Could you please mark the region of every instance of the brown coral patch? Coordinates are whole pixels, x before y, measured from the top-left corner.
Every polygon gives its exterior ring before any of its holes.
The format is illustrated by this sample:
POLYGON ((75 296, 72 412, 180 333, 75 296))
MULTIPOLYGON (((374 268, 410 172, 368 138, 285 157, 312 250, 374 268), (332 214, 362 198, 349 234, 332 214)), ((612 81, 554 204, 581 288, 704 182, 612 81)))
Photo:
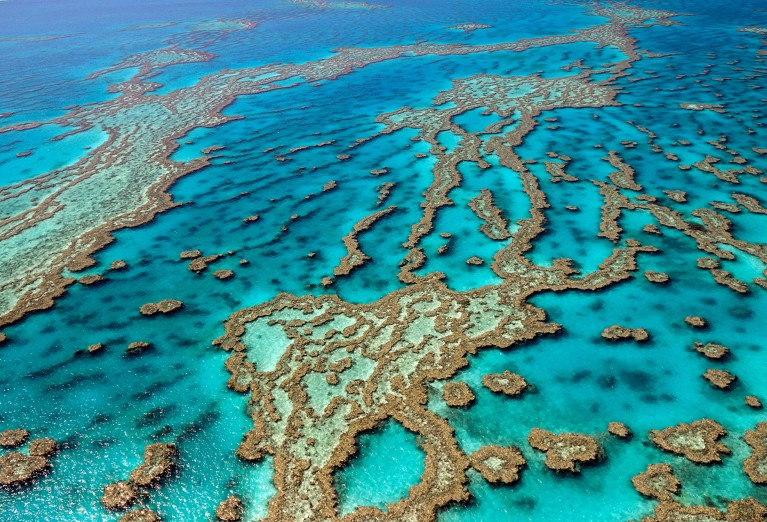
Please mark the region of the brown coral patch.
POLYGON ((229 497, 220 503, 216 510, 216 519, 227 522, 235 522, 241 520, 244 512, 244 508, 242 500, 238 497, 233 495, 229 497))
POLYGON ((29 483, 48 470, 50 465, 47 459, 41 456, 29 456, 16 452, 12 452, 0 456, 0 488, 11 488, 21 486, 29 483))
POLYGON ((657 225, 651 223, 646 225, 641 229, 645 232, 645 233, 657 235, 661 235, 662 234, 660 230, 657 226, 657 225))
POLYGON ((147 509, 139 509, 141 510, 132 511, 124 515, 120 518, 118 522, 161 522, 161 517, 155 512, 151 510, 147 509))
POLYGON ((650 464, 645 471, 633 477, 631 480, 634 487, 641 495, 663 501, 673 500, 672 495, 678 494, 681 488, 681 484, 674 474, 671 466, 665 463, 650 464))
POLYGON ((711 342, 706 343, 705 345, 699 342, 694 342, 694 346, 697 351, 705 356, 710 359, 721 359, 725 357, 729 354, 729 348, 723 345, 711 342))
POLYGON ((208 256, 200 257, 196 257, 188 264, 188 269, 198 274, 207 269, 209 264, 219 259, 224 256, 221 254, 214 254, 208 256))
POLYGON ((703 318, 699 316, 685 316, 685 322, 689 325, 696 328, 704 328, 708 325, 707 321, 703 318))
POLYGON ((139 492, 135 485, 127 481, 120 481, 106 485, 104 489, 101 500, 101 502, 107 510, 122 510, 126 509, 135 503, 138 499, 139 492))
POLYGON ((663 284, 667 283, 670 279, 668 274, 662 272, 658 272, 650 270, 647 270, 644 274, 647 280, 654 283, 663 284))
POLYGON ((171 299, 167 299, 154 303, 147 303, 141 306, 139 311, 142 315, 151 316, 158 313, 167 314, 181 309, 184 305, 182 301, 171 299))
POLYGON ((54 439, 49 438, 34 439, 30 444, 29 451, 29 455, 32 456, 48 457, 58 450, 58 445, 54 439))
POLYGON ((656 507, 654 515, 643 518, 640 522, 763 522, 767 511, 767 507, 751 497, 746 499, 730 502, 724 512, 709 506, 685 506, 674 501, 662 501, 656 507))
POLYGON ((151 343, 144 341, 136 341, 130 343, 127 348, 127 352, 130 354, 136 354, 141 352, 151 347, 152 345, 151 343))
POLYGON ((144 453, 144 462, 136 468, 130 474, 130 481, 137 486, 145 487, 155 484, 171 473, 176 466, 177 451, 175 445, 171 443, 156 443, 146 446, 144 453))
POLYGON ((545 465, 554 471, 567 471, 575 473, 579 472, 581 464, 594 463, 600 459, 602 453, 602 449, 595 439, 587 435, 572 433, 565 433, 557 434, 535 427, 528 436, 528 442, 530 446, 546 454, 545 465))
POLYGON ((218 270, 213 273, 214 277, 220 280, 226 280, 231 278, 235 275, 233 270, 225 269, 221 269, 223 270, 218 270))
POLYGON ((623 423, 614 421, 608 422, 608 432, 622 439, 626 439, 632 437, 632 431, 623 423))
POLYGON ((103 276, 96 274, 90 274, 81 277, 78 281, 81 285, 89 286, 95 284, 104 280, 103 276))
POLYGON ((683 456, 692 462, 702 464, 710 464, 714 462, 721 462, 721 454, 730 454, 730 449, 718 440, 727 435, 727 431, 718 423, 709 419, 702 419, 688 424, 683 423, 660 430, 651 430, 649 435, 652 442, 665 451, 683 456))
POLYGON ((465 407, 471 404, 475 399, 475 395, 469 386, 464 382, 448 382, 444 384, 442 397, 448 406, 455 407, 465 407))
POLYGON ((182 251, 180 254, 180 259, 184 260, 189 259, 194 259, 199 257, 203 254, 200 250, 194 249, 196 250, 190 250, 182 251))
POLYGON ((469 461, 472 467, 482 475, 484 479, 491 483, 513 484, 518 480, 521 469, 526 465, 526 461, 519 449, 512 446, 506 447, 494 445, 488 445, 482 447, 476 451, 469 457, 469 461))
POLYGON ((762 485, 767 483, 767 422, 761 422, 756 425, 754 429, 745 432, 744 439, 751 448, 751 455, 743 462, 742 469, 753 483, 762 485))
POLYGON ((677 190, 663 190, 664 194, 670 199, 675 202, 680 203, 686 203, 687 201, 686 196, 687 198, 687 194, 685 191, 677 190))
POLYGON ((709 369, 703 374, 703 378, 707 380, 713 387, 724 390, 728 390, 737 379, 737 377, 726 370, 716 369, 709 369))
POLYGON ((123 260, 116 260, 111 263, 109 269, 115 271, 122 270, 126 268, 127 268, 127 263, 123 260))
POLYGON ((488 189, 482 189, 479 195, 473 198, 469 202, 469 208, 484 222, 480 227, 481 232, 491 239, 500 241, 510 238, 511 234, 508 229, 508 221, 504 218, 501 210, 495 205, 492 192, 488 189))
POLYGON ((496 393, 502 393, 511 396, 517 396, 527 389, 528 385, 527 381, 520 375, 506 370, 502 373, 490 374, 483 375, 482 384, 490 390, 496 393))
POLYGON ((744 400, 745 404, 754 409, 762 409, 763 406, 761 401, 755 396, 753 395, 749 395, 744 398, 744 400))
POLYGON ((644 342, 649 340, 649 333, 643 328, 630 328, 619 325, 613 325, 606 328, 601 332, 601 336, 607 340, 614 341, 632 339, 639 342, 644 342))
POLYGON ((7 448, 16 448, 24 444, 29 439, 29 431, 22 429, 11 429, 0 432, 0 447, 7 448))

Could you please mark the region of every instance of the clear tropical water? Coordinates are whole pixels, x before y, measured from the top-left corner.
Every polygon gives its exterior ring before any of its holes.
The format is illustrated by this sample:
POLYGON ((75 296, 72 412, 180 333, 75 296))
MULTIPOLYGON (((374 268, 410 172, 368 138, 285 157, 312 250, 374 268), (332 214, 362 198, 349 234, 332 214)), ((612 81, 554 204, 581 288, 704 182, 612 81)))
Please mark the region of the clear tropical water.
MULTIPOLYGON (((173 441, 181 454, 176 472, 142 502, 168 520, 212 520, 218 503, 234 493, 245 501, 247 521, 265 518, 274 493, 272 456, 250 464, 234 455, 244 433, 252 428, 246 397, 227 388, 226 353, 210 343, 225 332, 221 323, 239 309, 267 302, 280 293, 337 296, 353 303, 371 303, 404 286, 397 278, 411 226, 418 221, 437 159, 416 128, 406 128, 348 147, 385 129, 376 117, 406 107, 426 109, 457 80, 479 75, 555 78, 576 75, 584 68, 562 69, 577 60, 594 69, 625 58, 617 48, 576 42, 526 50, 398 57, 374 63, 332 79, 284 81, 286 88, 237 98, 223 113, 240 118, 212 128, 198 127, 179 137, 171 160, 190 161, 217 145, 209 166, 180 178, 168 191, 179 205, 139 227, 116 230, 113 243, 94 254, 95 265, 75 275, 106 274, 106 281, 91 286, 71 285, 50 310, 30 314, 0 329, 9 339, 0 346, 0 430, 20 427, 60 442, 50 473, 22 489, 0 490, 0 519, 12 521, 80 521, 119 520, 99 504, 104 485, 127 477, 150 442, 173 441), (397 207, 359 237, 360 248, 372 259, 327 288, 320 284, 347 252, 342 239, 361 218, 392 205, 397 207), (232 252, 198 276, 178 254, 191 248, 210 254, 232 252), (168 298, 183 300, 184 310, 169 316, 141 317, 139 306, 168 298), (139 356, 126 357, 125 346, 137 340, 152 341, 152 348, 139 356), (391 195, 378 207, 379 186, 392 182, 391 195), (220 282, 211 272, 233 269, 236 277, 220 282), (106 345, 95 357, 80 352, 95 342, 106 345), (126 270, 107 271, 118 258, 127 262, 126 270), (377 177, 369 172, 386 166, 388 172, 377 177), (322 192, 331 179, 339 186, 322 192)), ((661 235, 648 235, 641 227, 657 220, 646 211, 627 211, 619 221, 625 236, 660 248, 657 254, 640 256, 634 278, 597 292, 542 293, 531 298, 564 331, 503 349, 485 347, 449 380, 465 381, 477 396, 470 409, 449 408, 442 399, 443 381, 428 383, 428 408, 449 421, 461 450, 469 454, 485 444, 518 445, 529 462, 517 485, 490 485, 474 470, 468 470, 470 500, 441 507, 437 520, 618 521, 649 516, 655 504, 635 492, 629 479, 654 462, 670 462, 684 485, 678 501, 724 508, 728 500, 752 497, 767 503, 767 493, 739 470, 749 451, 741 435, 766 417, 742 404, 745 394, 767 399, 767 290, 751 283, 749 294, 734 293, 694 265, 703 254, 690 237, 666 227, 661 235), (720 466, 704 467, 661 451, 647 440, 647 431, 705 417, 715 419, 730 432, 723 442, 733 450, 720 466), (590 434, 602 443, 607 458, 576 476, 555 475, 525 440, 532 427, 590 434), (520 373, 535 389, 515 400, 482 387, 483 375, 507 370, 520 373), (653 335, 649 343, 607 343, 599 333, 612 324, 646 328, 653 335), (739 377, 731 392, 715 391, 700 375, 709 367, 724 367, 739 377), (732 356, 723 363, 706 360, 691 347, 694 341, 725 343, 732 356), (636 435, 627 443, 606 434, 608 421, 626 422, 636 435), (688 314, 708 318, 711 328, 696 331, 683 323, 688 314), (668 273, 668 285, 651 284, 641 275, 646 269, 668 273)), ((0 3, 0 114, 0 127, 61 117, 73 105, 96 104, 119 97, 107 87, 133 77, 135 66, 86 79, 134 54, 174 46, 213 53, 212 60, 161 67, 150 81, 163 85, 145 96, 166 96, 224 70, 323 60, 344 47, 376 48, 417 43, 487 45, 570 32, 606 22, 580 3, 393 0, 376 9, 257 0, 179 1, 8 0, 0 3), (210 21, 245 20, 257 23, 250 29, 226 30, 210 21), (468 32, 450 28, 469 21, 491 26, 468 32)), ((517 147, 548 198, 546 231, 526 256, 543 267, 564 256, 585 273, 596 270, 616 245, 598 236, 602 198, 591 180, 606 181, 614 168, 601 158, 618 149, 646 193, 663 198, 662 190, 686 190, 688 204, 661 201, 686 216, 738 191, 767 203, 767 185, 759 175, 742 175, 737 186, 694 168, 686 171, 652 151, 645 134, 628 121, 652 130, 656 144, 688 166, 710 155, 729 156, 709 143, 721 138, 756 170, 767 170, 765 115, 765 37, 738 28, 767 25, 765 6, 757 1, 682 0, 673 4, 631 1, 632 6, 674 10, 683 25, 629 28, 639 48, 659 55, 640 59, 616 84, 618 106, 549 109, 536 118, 540 123, 517 147), (550 150, 573 158, 566 170, 581 181, 552 183, 543 166, 550 150), (684 110, 682 102, 722 104, 725 112, 684 110)), ((478 231, 482 223, 467 202, 488 187, 514 233, 517 219, 529 217, 529 202, 518 176, 488 153, 486 170, 469 161, 459 164, 462 184, 449 192, 454 205, 440 208, 422 246, 429 259, 416 275, 440 270, 450 288, 459 292, 502 283, 490 266, 494 253, 514 240, 495 241, 478 231), (446 254, 435 254, 446 241, 439 232, 452 233, 446 254), (483 266, 466 265, 471 255, 483 258, 483 266)), ((334 478, 340 517, 363 505, 382 508, 406 496, 425 468, 419 436, 391 421, 357 438, 358 452, 334 478)), ((62 126, 0 132, 0 186, 8 187, 75 163, 107 141, 106 129, 93 128, 54 142, 62 126)), ((726 214, 736 238, 764 246, 767 216, 746 211, 726 214)), ((765 264, 755 256, 738 251, 723 267, 745 282, 764 276, 765 264)), ((502 119, 479 108, 452 119, 465 132, 477 133, 502 119)), ((265 331, 259 363, 265 367, 278 363, 283 343, 265 331)), ((460 138, 441 133, 436 137, 448 153, 460 145, 460 138)), ((19 209, 0 206, 0 222, 15 214, 19 209)))

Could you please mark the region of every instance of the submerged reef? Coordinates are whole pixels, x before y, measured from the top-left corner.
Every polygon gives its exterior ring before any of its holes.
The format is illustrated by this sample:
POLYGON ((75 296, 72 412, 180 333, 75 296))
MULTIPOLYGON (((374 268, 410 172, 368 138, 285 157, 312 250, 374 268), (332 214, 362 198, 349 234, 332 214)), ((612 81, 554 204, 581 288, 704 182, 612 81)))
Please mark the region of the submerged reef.
POLYGON ((141 306, 140 310, 139 310, 142 315, 151 316, 158 313, 167 314, 174 312, 182 308, 185 304, 181 301, 172 299, 167 299, 154 303, 147 303, 141 306))
MULTIPOLYGON (((446 508, 475 509, 470 495, 523 490, 534 472, 574 488, 591 476, 573 477, 584 467, 634 449, 661 454, 624 424, 609 418, 621 418, 643 435, 648 428, 626 409, 609 410, 596 400, 557 415, 599 416, 597 428, 558 425, 554 416, 523 425, 513 438, 501 430, 473 439, 462 431, 489 402, 534 409, 552 382, 525 359, 475 368, 473 357, 483 350, 530 349, 543 336, 561 334, 564 341, 579 337, 547 317, 543 302, 555 293, 592 294, 632 280, 646 292, 675 292, 690 282, 684 268, 736 295, 762 291, 767 282, 733 262, 767 263, 767 247, 740 238, 748 218, 763 218, 767 211, 756 197, 738 192, 700 199, 697 190, 662 190, 642 175, 638 155, 651 153, 684 181, 692 174, 716 187, 739 184, 746 193, 763 173, 723 137, 705 136, 710 154, 685 153, 630 118, 633 82, 655 83, 660 78, 649 68, 633 74, 637 64, 663 56, 640 48, 634 33, 649 27, 675 25, 674 13, 619 4, 588 6, 598 25, 500 43, 433 43, 493 41, 491 25, 472 23, 436 26, 445 36, 402 45, 339 47, 328 58, 218 70, 213 54, 198 48, 215 34, 254 29, 258 24, 243 18, 193 23, 185 40, 194 50, 177 45, 132 55, 90 76, 134 74, 111 87, 108 100, 71 107, 53 120, 0 124, 0 135, 58 126, 63 129, 55 142, 91 129, 103 131, 106 140, 73 163, 0 190, 0 327, 21 321, 29 312, 50 308, 69 286, 78 283, 71 295, 105 294, 135 272, 147 274, 156 252, 127 253, 97 274, 80 275, 120 229, 142 226, 169 209, 203 208, 207 201, 176 202, 168 191, 177 180, 195 171, 228 163, 235 145, 197 145, 189 133, 234 121, 237 98, 320 89, 363 68, 385 68, 384 62, 435 60, 450 72, 454 58, 481 53, 500 63, 521 53, 574 44, 594 53, 553 70, 514 68, 447 77, 431 100, 410 101, 368 111, 365 134, 311 143, 290 138, 264 150, 263 187, 304 184, 303 173, 321 174, 299 190, 299 209, 276 190, 271 202, 235 209, 236 245, 195 223, 188 243, 177 242, 158 265, 167 264, 201 288, 199 301, 185 289, 164 289, 160 297, 141 290, 125 309, 140 327, 125 335, 104 335, 65 346, 88 347, 66 355, 100 370, 121 363, 142 377, 154 370, 152 358, 167 363, 165 349, 135 357, 153 346, 144 336, 164 348, 163 323, 172 339, 184 326, 208 333, 224 318, 213 355, 226 360, 227 386, 244 397, 232 400, 248 418, 234 458, 223 466, 205 517, 228 521, 258 518, 302 522, 396 520, 435 521, 446 508), (423 473, 385 506, 355 503, 337 478, 363 447, 360 438, 390 422, 404 428, 423 457, 423 473), (311 242, 309 220, 332 208, 333 197, 353 206, 357 188, 346 169, 370 180, 371 203, 340 225, 321 229, 338 241, 327 250, 311 242), (587 130, 575 141, 607 170, 597 181, 575 151, 567 151, 567 120, 581 111, 596 122, 609 120, 621 143, 589 143, 587 130), (236 475, 243 466, 266 460, 252 475, 268 470, 276 492, 260 504, 242 492, 262 487, 236 475), (167 66, 207 65, 206 73, 175 90, 160 90, 167 66), (679 242, 692 253, 661 266, 643 260, 679 242), (393 134, 408 135, 407 164, 387 151, 393 134), (183 139, 204 155, 191 160, 172 160, 183 139), (330 149, 331 163, 299 165, 303 157, 330 149), (380 255, 397 226, 400 233, 393 260, 380 255), (280 293, 306 264, 306 286, 280 293), (553 140, 525 148, 527 138, 545 131, 553 140), (368 278, 390 260, 389 282, 368 278), (574 227, 592 220, 591 245, 574 227), (271 266, 263 257, 293 257, 271 266), (360 168, 370 148, 380 154, 360 168), (477 278, 467 286, 454 271, 477 278), (407 181, 427 175, 415 191, 407 181), (111 360, 112 345, 128 349, 111 360), (296 246, 277 242, 295 234, 296 246), (272 168, 288 171, 285 178, 273 175, 272 168), (460 209, 466 224, 449 213, 460 209), (490 185, 501 172, 504 184, 490 185), (594 66, 593 56, 610 56, 594 66), (488 125, 470 131, 480 119, 488 125)), ((657 500, 654 513, 643 521, 762 521, 767 509, 753 498, 727 504, 718 496, 709 507, 678 503, 681 482, 667 464, 642 464, 624 474, 627 497, 657 500)), ((127 474, 97 482, 103 509, 124 512, 121 521, 150 522, 161 520, 155 510, 139 509, 166 478, 200 465, 188 459, 180 467, 176 444, 157 442, 144 448, 143 462, 127 474)), ((718 365, 730 349, 705 337, 730 344, 725 314, 748 315, 706 297, 672 316, 672 327, 689 336, 677 348, 695 364, 718 365), (711 313, 714 324, 699 316, 686 313, 711 313)), ((669 334, 650 315, 664 309, 661 303, 645 315, 595 315, 599 321, 584 320, 587 342, 615 357, 605 368, 633 350, 649 354, 669 334)), ((697 464, 711 464, 731 453, 722 424, 703 419, 648 432, 654 446, 697 464)), ((0 432, 0 447, 17 450, 0 456, 0 487, 24 485, 45 472, 58 445, 53 439, 34 439, 23 454, 29 435, 24 429, 0 432)), ((553 375, 569 383, 593 379, 596 391, 624 387, 645 402, 684 402, 653 384, 651 371, 594 370, 593 364, 575 376, 553 375)), ((760 423, 743 437, 752 450, 742 469, 754 484, 767 484, 767 423, 760 423)), ((737 342, 730 361, 743 380, 721 368, 709 368, 702 376, 715 388, 757 392, 739 357, 751 349, 737 342)), ((331 9, 367 11, 383 7, 362 2, 288 0, 284 13, 325 17, 331 9)), ((691 94, 689 100, 672 104, 690 122, 727 115, 728 103, 691 94)), ((226 205, 259 193, 260 185, 244 178, 221 183, 226 205)), ((153 442, 177 433, 175 417, 145 433, 153 442)), ((590 318, 608 301, 550 312, 590 318)), ((158 372, 174 385, 193 373, 180 363, 158 372)), ((712 391, 700 381, 700 367, 690 379, 707 394, 736 402, 741 398, 712 391)), ((131 398, 153 398, 166 383, 156 380, 131 398)), ((174 439, 184 451, 198 430, 195 424, 174 439)), ((729 410, 759 416, 739 402, 729 410)), ((755 395, 744 400, 754 410, 763 407, 755 395)), ((221 437, 229 452, 237 443, 221 437)), ((538 499, 511 499, 520 506, 538 499)), ((96 449, 113 441, 90 441, 96 449)), ((662 427, 680 419, 663 417, 662 427)))
POLYGON ((109 510, 125 510, 131 506, 148 493, 148 488, 156 485, 171 474, 176 467, 177 451, 176 446, 171 443, 155 443, 146 446, 141 464, 130 472, 129 479, 108 484, 104 489, 101 501, 105 508, 109 510))
POLYGON ((236 496, 231 496, 220 503, 216 510, 216 519, 227 522, 235 522, 241 520, 244 512, 244 508, 242 500, 236 496))
POLYGON ((658 464, 650 464, 645 471, 637 475, 632 478, 632 483, 637 491, 644 496, 663 501, 668 501, 673 499, 673 495, 679 494, 681 484, 674 474, 671 466, 665 463, 658 464))
POLYGON ((519 449, 513 447, 491 446, 482 446, 469 457, 470 465, 479 472, 488 482, 493 483, 513 484, 518 480, 521 469, 526 465, 526 461, 519 449))
POLYGON ((753 430, 745 431, 744 439, 751 448, 751 454, 743 463, 742 469, 753 483, 758 484, 767 484, 767 423, 760 421, 753 430))
MULTIPOLYGON (((13 490, 30 483, 50 470, 52 465, 50 458, 58 449, 58 444, 51 438, 32 439, 26 455, 20 451, 14 451, 0 455, 0 489, 13 490)), ((26 443, 29 438, 29 431, 22 429, 13 429, 0 432, 0 447, 13 449, 18 448, 26 443)))
POLYGON ((448 406, 455 407, 465 407, 471 404, 475 399, 475 395, 469 386, 463 382, 446 382, 443 388, 443 398, 448 406))
POLYGON ((574 473, 580 472, 580 465, 594 463, 602 457, 602 448, 593 437, 584 434, 568 433, 557 434, 537 428, 533 428, 528 437, 528 442, 530 446, 546 454, 545 465, 555 471, 568 471, 574 473))
POLYGON ((721 461, 721 455, 731 453, 730 449, 718 440, 727 435, 727 431, 718 423, 709 419, 702 419, 688 424, 681 423, 676 426, 666 428, 662 430, 652 430, 649 435, 652 442, 665 451, 682 455, 692 462, 702 464, 709 464, 721 461))
POLYGON ((483 385, 490 390, 496 393, 502 393, 511 396, 517 396, 527 389, 528 385, 527 381, 520 375, 512 373, 507 370, 499 374, 487 374, 483 376, 482 381, 483 385))

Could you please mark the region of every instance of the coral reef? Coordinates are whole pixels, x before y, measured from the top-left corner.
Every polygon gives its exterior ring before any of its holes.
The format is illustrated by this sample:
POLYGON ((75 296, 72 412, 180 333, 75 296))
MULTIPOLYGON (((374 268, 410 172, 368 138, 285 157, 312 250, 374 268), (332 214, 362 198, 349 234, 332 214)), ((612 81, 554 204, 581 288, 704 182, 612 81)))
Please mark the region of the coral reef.
POLYGON ((743 438, 751 448, 751 455, 743 461, 742 469, 753 483, 758 484, 767 484, 767 423, 760 421, 753 430, 747 430, 743 438))
POLYGON ((674 474, 671 466, 665 463, 650 464, 645 471, 635 476, 631 480, 637 492, 644 496, 663 501, 669 501, 673 499, 672 495, 678 494, 681 488, 681 484, 674 474))
POLYGON ((707 369, 703 376, 712 386, 718 389, 728 390, 737 379, 737 377, 726 370, 716 369, 707 369))
POLYGON ((132 511, 124 515, 120 518, 118 522, 161 522, 162 520, 160 516, 156 512, 146 509, 139 509, 141 510, 132 511))
POLYGON ((173 443, 154 443, 145 447, 142 463, 130 472, 128 480, 115 482, 107 485, 104 489, 101 502, 108 510, 125 510, 135 503, 145 493, 148 488, 156 485, 170 474, 176 468, 177 450, 173 443))
POLYGON ((694 346, 697 351, 705 356, 710 359, 722 359, 729 354, 729 348, 723 345, 715 343, 709 342, 704 345, 699 342, 695 342, 694 346))
POLYGON ((613 435, 619 438, 624 439, 629 439, 632 435, 632 431, 624 424, 620 422, 612 421, 608 423, 608 432, 613 435))
POLYGON ((11 429, 0 432, 0 447, 7 448, 16 448, 26 443, 30 435, 28 431, 23 429, 11 429))
POLYGON ((511 396, 517 396, 527 389, 528 385, 527 381, 520 375, 505 370, 502 374, 487 374, 482 377, 482 384, 488 389, 496 393, 502 393, 511 396))
POLYGON ((688 424, 683 423, 660 430, 651 430, 649 435, 652 442, 665 451, 683 456, 692 462, 702 464, 710 464, 716 462, 721 462, 721 455, 730 453, 730 449, 718 440, 727 435, 727 431, 718 423, 709 419, 701 419, 688 424))
POLYGON ((144 462, 136 468, 130 474, 130 482, 138 486, 143 487, 150 486, 158 482, 175 469, 177 455, 177 451, 175 445, 171 443, 155 443, 147 446, 144 451, 144 462))
POLYGON ((602 449, 595 439, 587 435, 572 433, 565 433, 557 434, 535 427, 528 436, 528 442, 530 446, 546 454, 545 465, 554 471, 567 471, 575 473, 579 472, 581 464, 594 463, 600 459, 602 454, 602 449))
POLYGON ((233 495, 229 497, 220 503, 216 510, 216 519, 227 522, 236 522, 242 519, 244 508, 242 500, 238 497, 233 495))
POLYGON ((607 340, 614 341, 632 339, 639 342, 643 342, 649 340, 649 333, 643 328, 630 328, 618 325, 614 325, 605 328, 601 333, 601 336, 607 340))
POLYGON ((685 322, 689 325, 696 328, 704 328, 708 325, 707 321, 703 318, 698 316, 685 316, 685 322))
POLYGON ((487 482, 494 483, 513 484, 518 480, 521 469, 526 465, 526 461, 519 449, 513 446, 507 447, 492 445, 482 447, 476 451, 469 457, 469 461, 472 467, 478 471, 487 482))
POLYGON ((139 492, 135 485, 127 481, 120 481, 107 485, 104 489, 101 501, 105 508, 112 510, 122 510, 126 509, 132 505, 138 500, 139 492))
POLYGON ((443 399, 448 406, 455 407, 465 407, 471 404, 475 399, 475 395, 469 386, 463 382, 446 382, 443 388, 443 399))
POLYGON ((762 522, 767 514, 767 507, 753 498, 729 502, 724 512, 709 506, 685 506, 674 501, 664 501, 657 504, 654 515, 643 518, 640 522, 762 522))
POLYGON ((171 299, 165 299, 155 303, 147 303, 141 306, 139 311, 142 315, 149 316, 159 313, 164 314, 168 314, 180 309, 185 305, 182 301, 171 299))
POLYGON ((233 270, 225 269, 221 269, 223 270, 218 270, 213 273, 214 277, 220 280, 226 280, 231 278, 235 275, 233 270))
POLYGON ((42 456, 29 456, 16 452, 12 452, 0 456, 0 489, 4 488, 7 489, 17 487, 31 482, 48 470, 50 466, 49 460, 42 456))

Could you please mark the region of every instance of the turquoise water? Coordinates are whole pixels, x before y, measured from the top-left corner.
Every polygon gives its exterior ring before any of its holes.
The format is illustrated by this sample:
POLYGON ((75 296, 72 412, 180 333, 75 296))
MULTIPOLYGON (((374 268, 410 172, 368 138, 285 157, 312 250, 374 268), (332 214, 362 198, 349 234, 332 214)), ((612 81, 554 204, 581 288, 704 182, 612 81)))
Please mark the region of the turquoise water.
MULTIPOLYGON (((210 342, 224 333, 222 322, 236 310, 268 301, 279 293, 333 295, 355 303, 372 302, 405 285, 396 278, 412 224, 417 222, 436 160, 414 127, 383 134, 376 117, 405 107, 426 108, 456 80, 476 75, 563 77, 577 75, 581 69, 561 70, 576 59, 591 67, 623 59, 617 48, 577 43, 524 51, 409 57, 376 63, 333 80, 239 98, 223 112, 241 118, 218 127, 192 129, 171 158, 182 162, 201 157, 204 148, 220 145, 208 167, 180 179, 169 191, 181 205, 139 227, 115 231, 115 241, 94 255, 95 265, 78 274, 105 273, 106 281, 92 286, 72 285, 53 307, 1 329, 10 339, 0 347, 0 429, 22 427, 61 444, 50 473, 22 489, 0 492, 0 519, 15 521, 118 520, 98 503, 105 484, 127 478, 150 442, 173 441, 181 452, 177 471, 144 502, 167 520, 210 520, 219 502, 234 493, 244 499, 247 520, 263 519, 275 494, 273 457, 249 464, 234 456, 243 434, 252 428, 246 397, 227 389, 226 354, 210 342), (372 260, 327 288, 320 285, 347 252, 341 240, 360 219, 392 204, 398 208, 359 236, 360 247, 372 260), (178 255, 195 248, 207 255, 234 251, 197 276, 178 255), (177 314, 147 318, 137 312, 142 304, 170 298, 183 300, 185 308, 177 314), (125 356, 128 343, 149 340, 154 346, 139 356, 125 356), (389 199, 377 206, 380 185, 393 182, 389 199), (220 282, 211 272, 231 268, 236 277, 220 282), (100 355, 80 351, 98 341, 106 346, 100 355), (127 270, 106 272, 110 262, 126 260, 127 270), (261 219, 245 225, 243 219, 256 213, 261 219), (332 179, 339 187, 321 192, 332 179), (332 144, 290 152, 327 141, 332 144), (369 174, 385 166, 386 175, 369 174)), ((753 283, 747 296, 730 291, 694 265, 702 253, 691 238, 665 227, 660 237, 640 230, 656 220, 646 211, 626 211, 619 222, 626 235, 658 247, 661 253, 641 256, 635 278, 595 293, 545 293, 531 298, 563 332, 501 350, 490 346, 469 358, 469 365, 450 379, 467 382, 477 396, 471 409, 447 408, 441 396, 442 382, 429 383, 428 408, 448 420, 461 449, 468 454, 487 444, 518 445, 529 464, 514 486, 490 486, 478 473, 468 470, 470 501, 440 509, 438 520, 626 520, 651 514, 654 504, 634 492, 629 479, 652 462, 670 462, 683 485, 680 503, 725 506, 725 501, 750 496, 767 503, 765 489, 752 486, 739 467, 749 451, 741 435, 766 417, 742 404, 745 394, 765 398, 767 292, 753 283), (721 466, 703 467, 662 452, 647 441, 646 432, 704 417, 717 419, 730 433, 723 441, 734 451, 721 466), (604 446, 607 459, 574 477, 554 475, 525 440, 532 427, 592 434, 604 446), (481 385, 482 375, 507 370, 522 374, 535 388, 517 400, 494 394, 481 385), (598 334, 613 323, 648 329, 650 343, 606 343, 598 334), (731 392, 714 391, 700 376, 709 367, 727 368, 740 378, 731 392), (694 341, 723 343, 733 351, 725 362, 707 361, 691 348, 694 341), (628 443, 606 435, 608 421, 624 421, 636 434, 628 443), (641 274, 646 270, 664 271, 672 278, 668 285, 651 284, 641 274), (683 323, 688 314, 710 319, 709 329, 692 330, 683 323)), ((107 86, 128 79, 136 69, 119 70, 88 81, 86 77, 136 53, 177 45, 217 55, 209 62, 168 66, 151 79, 163 85, 155 94, 164 96, 220 70, 325 59, 341 46, 376 47, 427 42, 483 45, 568 32, 604 22, 577 3, 391 1, 388 9, 311 9, 286 2, 77 2, 77 9, 42 1, 9 1, 0 3, 0 113, 12 112, 0 125, 61 117, 68 106, 114 99, 107 86), (221 18, 257 21, 255 29, 228 32, 194 31, 195 24, 221 18), (446 28, 470 20, 493 27, 466 33, 446 28), (70 35, 56 40, 34 42, 19 36, 70 35), (167 27, 136 29, 136 25, 178 22, 167 27)), ((620 107, 547 110, 517 150, 548 197, 546 232, 534 241, 527 258, 546 267, 557 257, 569 257, 584 274, 596 269, 616 245, 597 236, 602 200, 592 180, 605 181, 614 169, 602 159, 613 149, 636 170, 636 182, 685 217, 712 201, 730 201, 733 190, 767 202, 767 184, 746 173, 737 187, 695 169, 682 171, 653 150, 632 121, 658 134, 654 142, 688 166, 710 155, 730 156, 708 143, 726 133, 728 145, 756 169, 767 170, 767 158, 752 149, 767 146, 763 90, 764 58, 759 59, 760 37, 736 29, 767 22, 758 2, 727 3, 710 0, 660 6, 689 14, 680 26, 630 29, 640 49, 672 55, 644 59, 616 83, 620 107), (566 171, 581 181, 552 183, 542 164, 549 150, 572 157, 566 171), (725 104, 726 114, 680 109, 681 101, 725 104), (664 189, 686 190, 688 203, 678 204, 661 196, 664 189)), ((466 203, 487 187, 513 230, 530 211, 519 177, 488 152, 486 170, 466 161, 458 165, 463 183, 448 194, 454 204, 439 209, 432 231, 420 244, 429 258, 416 275, 442 271, 450 288, 461 291, 502 283, 489 266, 494 254, 513 240, 494 241, 478 231, 481 222, 466 203), (447 254, 437 256, 442 231, 452 233, 447 254), (466 265, 470 256, 483 258, 484 266, 466 265)), ((333 476, 342 516, 359 506, 380 507, 406 497, 425 467, 419 437, 390 420, 383 429, 358 437, 359 454, 333 476)), ((48 124, 38 129, 0 133, 0 185, 7 187, 74 163, 106 141, 104 129, 93 129, 55 142, 50 139, 68 129, 48 124)), ((765 215, 726 214, 738 239, 764 244, 765 215)), ((761 275, 766 266, 755 257, 738 251, 723 267, 745 282, 761 275)), ((452 119, 464 132, 479 133, 502 118, 474 109, 452 119)), ((270 370, 286 348, 277 334, 273 352, 256 355, 257 367, 270 370)), ((460 143, 455 134, 439 134, 440 143, 453 151, 460 143)), ((11 213, 1 206, 0 223, 11 213)))

